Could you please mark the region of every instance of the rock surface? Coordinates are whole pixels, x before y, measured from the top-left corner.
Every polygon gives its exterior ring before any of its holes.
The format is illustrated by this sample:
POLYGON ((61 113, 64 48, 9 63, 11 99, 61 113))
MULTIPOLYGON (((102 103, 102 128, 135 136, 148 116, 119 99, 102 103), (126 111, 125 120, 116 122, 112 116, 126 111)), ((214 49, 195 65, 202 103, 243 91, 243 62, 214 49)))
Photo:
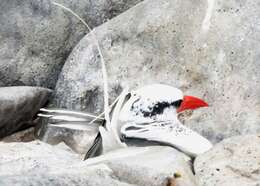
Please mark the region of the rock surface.
MULTIPOLYGON (((50 0, 24 0, 22 4, 20 0, 2 0, 0 7, 0 86, 28 85, 33 86, 40 86, 50 88, 54 88, 59 73, 70 51, 87 32, 85 26, 69 13, 56 6, 52 5, 50 0)), ((134 5, 142 0, 116 0, 114 1, 106 0, 84 1, 76 0, 58 0, 57 2, 61 3, 66 6, 71 8, 88 22, 92 28, 98 25, 134 5)))
POLYGON ((84 154, 85 155, 92 146, 97 135, 98 135, 99 129, 98 131, 98 127, 99 126, 94 123, 87 129, 89 130, 72 129, 70 128, 60 127, 52 125, 44 125, 38 127, 40 128, 36 130, 36 138, 53 145, 59 144, 59 143, 63 142, 76 152, 80 154, 84 154))
POLYGON ((4 137, 18 130, 22 127, 25 127, 31 125, 34 118, 39 109, 45 105, 51 93, 51 90, 45 88, 35 87, 20 86, 18 87, 0 87, 0 106, 1 104, 0 111, 0 138, 4 137))
POLYGON ((256 186, 260 185, 260 135, 248 135, 242 136, 234 137, 227 139, 216 145, 213 149, 202 155, 196 158, 194 167, 197 178, 200 186, 235 186, 239 185, 256 186))
POLYGON ((77 155, 72 152, 63 145, 53 146, 41 142, 35 141, 28 143, 0 143, 0 185, 17 185, 21 186, 32 185, 78 185, 99 186, 106 185, 110 186, 115 185, 133 185, 144 186, 148 185, 155 186, 165 186, 167 182, 167 177, 171 177, 174 173, 178 173, 181 177, 175 180, 179 186, 191 186, 195 185, 195 180, 190 168, 189 163, 185 161, 186 156, 179 152, 169 147, 155 146, 143 148, 132 148, 115 151, 105 155, 105 161, 101 161, 104 157, 102 156, 97 159, 93 159, 84 162, 79 159, 77 155))
POLYGON ((1 140, 1 141, 6 143, 17 142, 27 142, 34 141, 35 139, 35 129, 34 127, 30 127, 30 128, 17 132, 9 136, 5 137, 2 139, 1 140))
MULTIPOLYGON (((0 153, 0 185, 3 186, 9 185, 22 186, 33 185, 31 186, 44 185, 94 185, 100 186, 106 183, 109 185, 120 185, 118 180, 114 180, 111 176, 111 171, 108 167, 101 165, 94 168, 89 168, 85 166, 75 168, 73 167, 81 161, 76 154, 73 154, 65 145, 53 146, 36 141, 29 143, 0 143, 1 152, 0 153)), ((127 185, 122 183, 121 185, 127 185)))
POLYGON ((180 175, 180 178, 175 179, 176 185, 183 186, 191 186, 196 185, 196 181, 192 172, 188 157, 173 148, 164 146, 149 146, 147 147, 131 147, 124 149, 119 149, 108 153, 102 156, 96 158, 90 159, 85 162, 89 165, 94 165, 98 163, 104 163, 110 167, 113 171, 116 176, 125 182, 140 186, 144 185, 155 186, 163 186, 167 185, 168 178, 174 177, 174 173, 180 175))
MULTIPOLYGON (((240 134, 255 133, 260 131, 260 111, 259 107, 260 101, 260 88, 259 84, 260 78, 260 67, 259 62, 260 58, 259 43, 260 34, 259 30, 260 4, 256 2, 225 0, 196 1, 196 2, 177 0, 146 0, 117 17, 95 29, 95 33, 100 43, 107 66, 110 95, 112 101, 127 84, 132 88, 153 83, 165 83, 182 89, 185 94, 201 97, 210 104, 210 108, 197 110, 186 124, 214 142, 219 141, 227 137, 240 134)), ((87 35, 79 43, 68 58, 58 81, 55 92, 55 97, 50 106, 61 107, 78 110, 84 110, 94 113, 99 113, 103 111, 103 86, 100 59, 91 35, 87 35)))

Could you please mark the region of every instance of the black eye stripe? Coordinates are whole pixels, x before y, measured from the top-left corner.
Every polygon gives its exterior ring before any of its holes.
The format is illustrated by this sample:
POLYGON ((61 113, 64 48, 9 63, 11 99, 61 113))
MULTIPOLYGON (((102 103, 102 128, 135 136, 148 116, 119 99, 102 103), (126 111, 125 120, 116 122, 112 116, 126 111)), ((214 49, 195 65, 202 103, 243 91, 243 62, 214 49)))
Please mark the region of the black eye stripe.
POLYGON ((177 108, 180 107, 182 102, 184 101, 182 100, 178 100, 174 102, 171 104, 177 108))
POLYGON ((141 113, 142 112, 144 117, 149 117, 153 116, 157 114, 162 114, 165 108, 167 108, 171 106, 174 106, 175 108, 179 108, 182 102, 182 100, 178 100, 170 103, 168 102, 159 102, 154 105, 151 109, 150 111, 142 111, 141 109, 141 113))

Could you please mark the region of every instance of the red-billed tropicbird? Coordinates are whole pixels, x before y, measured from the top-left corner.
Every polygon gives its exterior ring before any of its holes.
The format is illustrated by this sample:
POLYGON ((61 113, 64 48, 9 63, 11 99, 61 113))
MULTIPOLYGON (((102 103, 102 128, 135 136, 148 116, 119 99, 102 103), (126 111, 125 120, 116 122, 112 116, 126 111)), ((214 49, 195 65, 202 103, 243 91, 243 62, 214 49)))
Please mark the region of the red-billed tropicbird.
MULTIPOLYGON (((113 110, 113 115, 111 120, 111 126, 99 126, 99 133, 92 147, 88 153, 87 157, 91 157, 95 152, 90 151, 96 150, 98 145, 102 145, 105 150, 106 151, 126 146, 122 139, 133 138, 143 139, 157 142, 175 147, 189 155, 194 157, 210 149, 212 145, 207 139, 183 125, 178 119, 178 113, 188 109, 195 109, 208 106, 208 104, 202 100, 196 97, 183 95, 182 91, 171 86, 160 84, 152 84, 131 92, 123 91, 116 105, 113 110)), ((64 127, 81 129, 88 128, 89 118, 94 117, 94 116, 80 112, 59 110, 41 109, 44 114, 38 114, 42 117, 47 117, 55 120, 55 125, 59 126, 59 119, 62 121, 60 126, 64 127)), ((102 121, 102 116, 97 119, 102 121)))
POLYGON ((157 84, 146 86, 132 92, 129 100, 124 105, 119 116, 120 134, 127 138, 138 138, 163 143, 177 148, 191 156, 196 156, 210 149, 212 145, 207 139, 183 125, 177 117, 178 113, 188 109, 195 109, 208 106, 208 104, 201 99, 191 96, 184 96, 181 90, 167 85, 157 84))

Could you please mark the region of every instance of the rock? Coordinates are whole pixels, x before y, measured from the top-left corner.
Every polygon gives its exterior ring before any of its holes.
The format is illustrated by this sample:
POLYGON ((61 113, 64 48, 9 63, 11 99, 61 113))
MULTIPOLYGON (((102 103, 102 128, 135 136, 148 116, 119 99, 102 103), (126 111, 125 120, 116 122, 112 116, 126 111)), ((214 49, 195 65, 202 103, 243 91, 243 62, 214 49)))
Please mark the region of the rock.
POLYGON ((80 160, 77 154, 73 153, 66 145, 62 144, 55 146, 50 145, 39 141, 33 141, 25 143, 21 142, 13 143, 8 143, 0 142, 1 150, 0 154, 1 168, 1 176, 6 175, 13 175, 20 174, 24 172, 34 172, 46 170, 55 171, 55 169, 60 170, 69 160, 71 164, 76 163, 80 160), (26 166, 22 165, 26 162, 26 166), (40 169, 37 168, 42 168, 40 169))
POLYGON ((47 125, 39 126, 39 129, 36 130, 36 137, 47 143, 54 145, 58 144, 62 142, 63 142, 76 152, 80 154, 85 155, 92 146, 96 137, 98 134, 98 126, 94 122, 89 128, 88 130, 73 129, 62 127, 51 125, 47 125))
POLYGON ((196 181, 192 172, 188 157, 173 148, 165 146, 150 146, 146 147, 131 147, 120 149, 113 151, 101 156, 87 160, 86 164, 91 165, 99 163, 103 163, 109 166, 113 171, 116 177, 126 182, 134 185, 145 186, 147 185, 152 186, 163 186, 167 185, 168 179, 175 180, 176 184, 180 186, 191 186, 196 185, 196 181), (179 178, 171 178, 175 175, 179 175, 179 178))
POLYGON ((6 143, 17 142, 27 142, 34 141, 35 139, 35 134, 34 136, 35 129, 34 127, 30 127, 30 128, 23 130, 6 137, 1 140, 2 141, 6 143))
POLYGON ((86 185, 91 186, 103 186, 104 184, 108 186, 132 186, 129 184, 125 183, 118 181, 120 180, 112 179, 114 178, 110 175, 112 171, 105 166, 98 166, 97 168, 93 169, 87 169, 81 172, 72 170, 72 171, 62 171, 58 173, 54 172, 49 173, 49 172, 34 173, 26 174, 26 176, 21 175, 17 176, 18 175, 10 176, 5 176, 1 177, 0 184, 2 186, 10 185, 15 186, 27 186, 29 185, 34 186, 38 186, 39 184, 44 185, 61 185, 82 186, 86 185))
POLYGON ((230 138, 224 140, 218 144, 211 150, 201 155, 196 158, 194 167, 197 178, 200 186, 229 186, 246 185, 255 186, 260 185, 260 136, 254 135, 246 135, 244 136, 239 136, 230 138))
POLYGON ((167 178, 175 174, 182 176, 175 179, 179 186, 191 186, 195 185, 194 175, 192 174, 189 163, 185 160, 186 156, 170 147, 156 146, 141 148, 131 148, 117 150, 106 155, 83 162, 79 159, 77 155, 70 151, 65 145, 61 144, 57 146, 53 146, 37 141, 27 143, 0 143, 0 185, 17 185, 21 186, 30 185, 79 185, 100 186, 105 185, 110 186, 117 185, 121 186, 132 185, 146 186, 147 185, 166 186, 167 178), (103 159, 107 159, 104 161, 99 161, 103 159))
MULTIPOLYGON (((234 135, 260 132, 260 111, 259 107, 260 99, 260 86, 258 86, 260 79, 260 67, 259 62, 260 58, 259 43, 260 34, 258 25, 260 5, 256 2, 247 3, 246 1, 221 0, 201 1, 196 2, 177 0, 160 0, 156 1, 148 0, 143 2, 95 29, 94 33, 97 37, 106 62, 108 74, 110 102, 116 97, 126 85, 134 88, 153 83, 163 83, 182 89, 185 94, 189 94, 205 99, 211 107, 195 111, 190 119, 186 121, 186 125, 197 131, 213 142, 217 142, 223 139, 234 135)), ((103 109, 103 87, 100 58, 91 35, 86 35, 75 48, 67 60, 57 83, 54 99, 49 107, 61 107, 78 110, 83 110, 94 113, 101 113, 103 109)))
POLYGON ((106 0, 85 1, 77 0, 58 0, 54 2, 57 2, 64 5, 72 9, 79 15, 86 20, 90 27, 93 28, 104 23, 105 22, 118 15, 130 8, 134 6, 144 0, 112 0, 114 1, 106 0))
POLYGON ((129 185, 112 178, 112 171, 107 166, 99 165, 89 168, 83 165, 83 162, 79 159, 77 155, 72 153, 65 145, 53 146, 37 141, 27 143, 0 143, 1 152, 0 153, 0 186, 10 185, 25 186, 30 185, 34 186, 39 185, 87 185, 93 186, 95 185, 100 186, 105 184, 108 185, 129 185), (84 166, 78 167, 75 170, 75 166, 80 164, 84 166))
POLYGON ((0 111, 0 138, 4 137, 22 128, 25 128, 33 124, 34 117, 41 107, 45 105, 51 93, 51 90, 45 88, 35 87, 20 86, 18 87, 0 87, 0 106, 1 104, 0 111))
MULTIPOLYGON (((71 50, 87 32, 85 26, 69 13, 56 6, 52 5, 50 0, 26 0, 22 3, 18 0, 8 1, 10 0, 2 0, 0 7, 0 22, 1 26, 0 31, 0 86, 10 86, 19 85, 40 86, 50 88, 54 88, 57 79, 64 62, 71 50)), ((58 0, 62 4, 71 8, 88 22, 91 27, 95 27, 114 16, 124 11, 142 0, 118 0, 114 1, 104 0, 89 1, 71 0, 58 0)))

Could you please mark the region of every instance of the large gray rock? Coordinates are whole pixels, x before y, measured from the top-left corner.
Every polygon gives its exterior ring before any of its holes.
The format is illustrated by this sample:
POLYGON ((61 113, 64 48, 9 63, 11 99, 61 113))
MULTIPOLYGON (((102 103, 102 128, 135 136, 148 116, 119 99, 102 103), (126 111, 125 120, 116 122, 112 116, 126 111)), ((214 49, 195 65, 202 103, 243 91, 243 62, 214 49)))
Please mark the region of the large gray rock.
POLYGON ((30 126, 35 118, 36 113, 38 112, 40 108, 44 106, 49 98, 51 93, 51 90, 45 88, 35 87, 17 86, 19 87, 1 87, 0 90, 0 138, 8 135, 22 128, 30 126))
POLYGON ((83 165, 83 166, 75 168, 80 162, 81 166, 83 163, 76 154, 73 154, 65 145, 53 146, 36 141, 29 143, 0 143, 1 152, 0 153, 0 185, 3 186, 7 185, 24 186, 30 185, 34 186, 41 185, 86 185, 93 186, 95 185, 100 186, 106 183, 109 185, 129 185, 112 178, 112 171, 107 166, 99 165, 93 168, 89 168, 83 165))
POLYGON ((194 167, 196 175, 200 186, 235 186, 239 185, 256 186, 260 185, 260 135, 248 135, 242 136, 234 137, 227 139, 218 144, 211 150, 203 154, 196 158, 194 167))
POLYGON ((17 185, 22 186, 33 185, 77 185, 100 186, 106 185, 111 186, 117 185, 121 186, 132 185, 145 186, 149 185, 154 186, 165 186, 167 182, 167 177, 172 177, 174 173, 181 176, 174 181, 181 186, 191 186, 195 185, 195 178, 190 169, 189 163, 185 160, 186 156, 179 152, 169 147, 162 147, 158 146, 142 148, 137 148, 121 149, 100 157, 83 162, 79 157, 62 144, 57 146, 53 146, 37 141, 27 143, 0 143, 0 186, 11 185, 17 185))
MULTIPOLYGON (((20 85, 41 86, 50 88, 54 88, 59 73, 70 51, 87 32, 85 26, 69 13, 64 11, 59 7, 52 5, 50 0, 24 0, 21 4, 21 0, 2 0, 0 6, 0 86, 20 85)), ((93 1, 87 0, 59 0, 59 2, 72 9, 87 21, 91 27, 95 27, 114 16, 124 11, 142 0, 118 0, 114 1, 106 0, 97 0, 93 1)))
MULTIPOLYGON (((214 142, 233 135, 260 132, 260 111, 259 107, 260 101, 260 88, 259 84, 260 78, 260 61, 259 40, 260 36, 258 19, 260 19, 260 4, 255 1, 216 0, 202 1, 162 0, 155 1, 151 0, 146 0, 126 12, 95 29, 94 33, 97 37, 102 49, 107 66, 109 84, 110 100, 114 99, 124 86, 128 85, 132 88, 158 82, 168 84, 182 89, 184 93, 204 98, 210 104, 209 108, 197 110, 186 124, 214 142)), ((99 113, 103 110, 103 86, 100 60, 92 35, 86 35, 75 48, 66 62, 57 84, 54 99, 51 106, 60 107, 99 113)))
POLYGON ((103 163, 107 165, 112 169, 114 173, 120 180, 124 180, 125 182, 140 186, 163 186, 167 185, 168 179, 174 180, 175 184, 181 186, 193 186, 197 185, 193 174, 191 170, 190 158, 178 151, 173 148, 165 146, 148 146, 146 147, 132 147, 124 148, 113 151, 101 156, 87 160, 86 163, 88 165, 93 165, 103 163), (179 178, 174 179, 174 175, 178 175, 179 178))

